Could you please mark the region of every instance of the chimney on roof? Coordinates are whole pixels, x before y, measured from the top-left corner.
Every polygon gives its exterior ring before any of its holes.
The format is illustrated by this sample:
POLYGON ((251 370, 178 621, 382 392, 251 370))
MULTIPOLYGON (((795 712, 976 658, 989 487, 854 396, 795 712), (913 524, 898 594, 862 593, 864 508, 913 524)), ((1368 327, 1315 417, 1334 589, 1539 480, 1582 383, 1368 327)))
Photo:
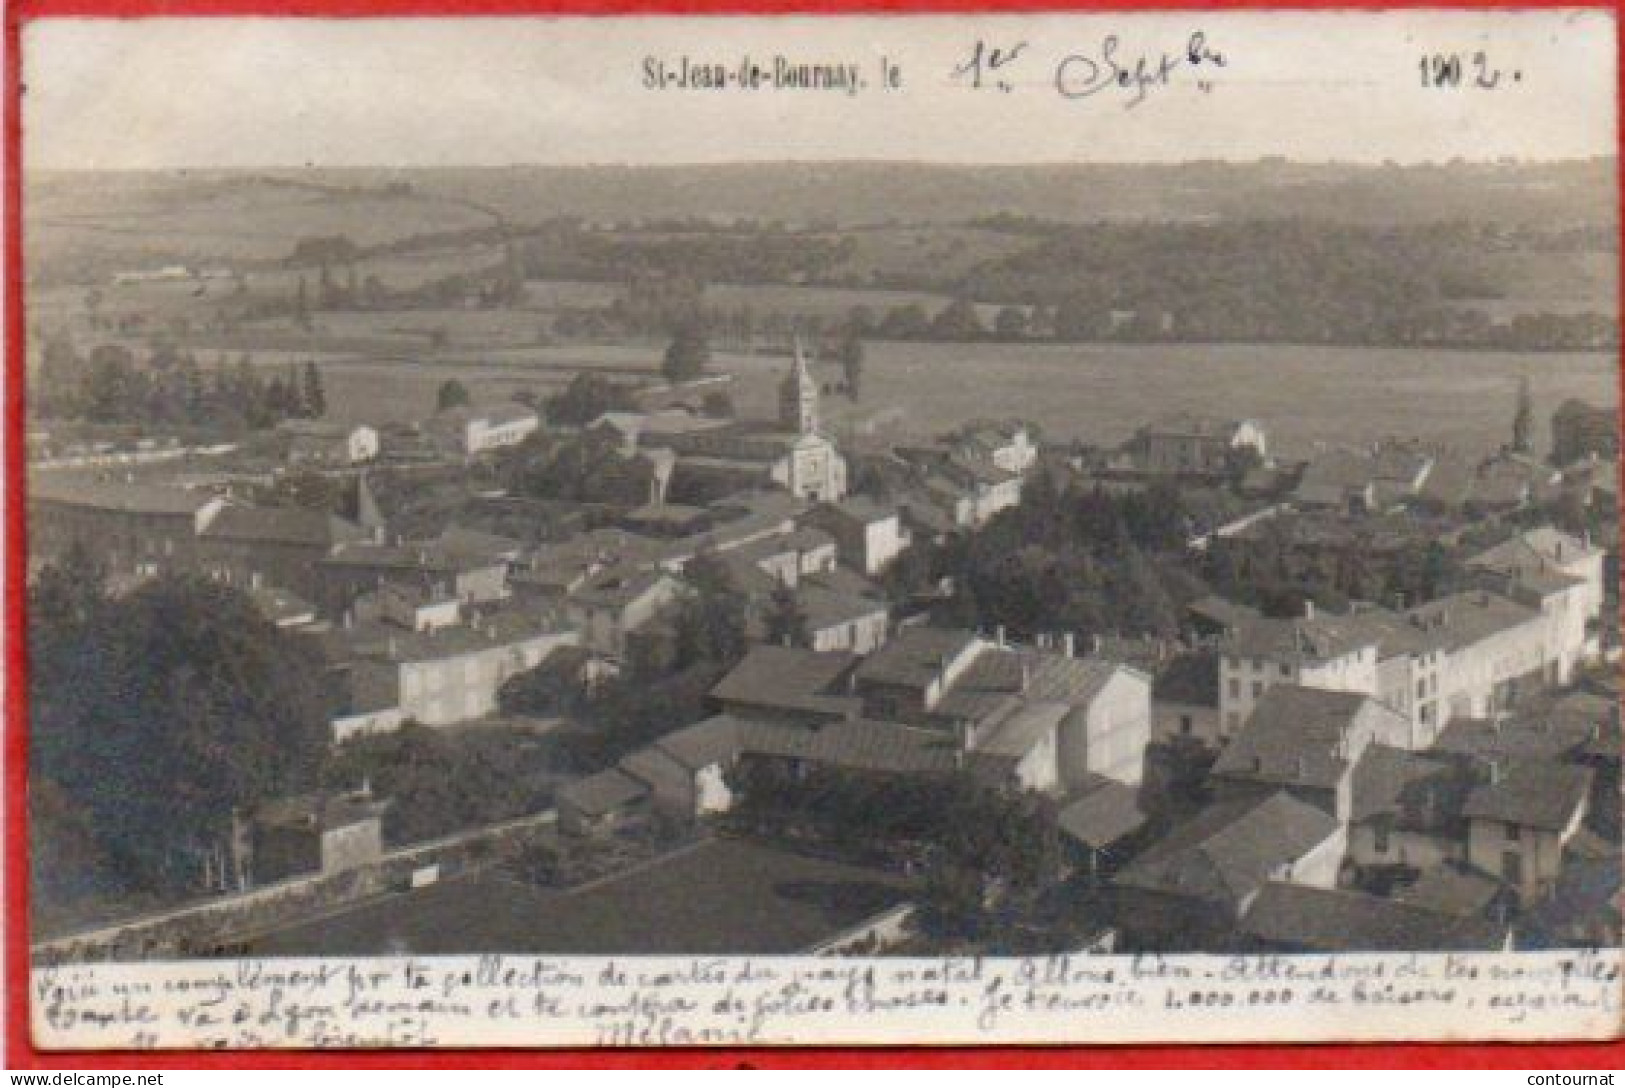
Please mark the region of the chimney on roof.
POLYGON ((1308 620, 1313 620, 1315 617, 1315 605, 1312 599, 1306 598, 1303 603, 1303 617, 1308 620))
POLYGON ((1002 624, 998 624, 995 629, 995 642, 998 648, 1002 649, 1006 647, 1006 627, 1002 624))
POLYGON ((1064 654, 1067 658, 1072 658, 1076 656, 1075 633, 1068 631, 1063 634, 1062 639, 1062 646, 1064 654))

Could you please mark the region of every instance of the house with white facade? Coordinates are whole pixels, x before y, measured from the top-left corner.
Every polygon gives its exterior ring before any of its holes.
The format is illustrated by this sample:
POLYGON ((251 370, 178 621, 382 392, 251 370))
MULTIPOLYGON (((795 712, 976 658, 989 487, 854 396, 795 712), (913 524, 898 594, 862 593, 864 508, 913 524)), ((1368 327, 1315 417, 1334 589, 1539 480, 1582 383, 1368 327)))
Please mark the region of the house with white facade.
POLYGON ((1363 624, 1349 622, 1345 617, 1317 614, 1311 603, 1300 618, 1244 617, 1219 639, 1219 703, 1221 735, 1229 738, 1243 727, 1266 692, 1280 683, 1337 691, 1349 691, 1375 695, 1378 690, 1378 638, 1363 624))
POLYGON ((470 457, 519 444, 540 428, 540 419, 535 411, 515 403, 481 407, 463 406, 442 410, 425 422, 424 429, 444 454, 455 456, 470 457))

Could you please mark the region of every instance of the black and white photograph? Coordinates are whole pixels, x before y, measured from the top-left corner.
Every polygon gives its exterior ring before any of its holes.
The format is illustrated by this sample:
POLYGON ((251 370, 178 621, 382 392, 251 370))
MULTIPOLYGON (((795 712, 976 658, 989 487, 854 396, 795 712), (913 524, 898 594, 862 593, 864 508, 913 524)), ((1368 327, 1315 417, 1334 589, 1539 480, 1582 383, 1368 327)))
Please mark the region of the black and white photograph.
POLYGON ((1619 250, 1615 22, 1605 10, 566 19, 41 19, 22 46, 29 916, 35 1038, 61 1047, 1064 1041, 1612 1036, 1620 1020, 1619 250))

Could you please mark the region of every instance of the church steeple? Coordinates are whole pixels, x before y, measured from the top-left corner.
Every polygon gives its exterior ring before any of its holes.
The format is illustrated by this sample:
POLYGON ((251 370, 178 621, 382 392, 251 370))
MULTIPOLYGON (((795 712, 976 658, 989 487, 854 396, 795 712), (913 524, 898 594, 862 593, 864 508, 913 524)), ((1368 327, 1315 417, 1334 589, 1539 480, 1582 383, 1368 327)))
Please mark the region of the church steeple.
POLYGON ((815 434, 819 427, 819 390, 805 357, 799 335, 794 338, 792 366, 780 387, 780 423, 787 429, 802 434, 815 434))

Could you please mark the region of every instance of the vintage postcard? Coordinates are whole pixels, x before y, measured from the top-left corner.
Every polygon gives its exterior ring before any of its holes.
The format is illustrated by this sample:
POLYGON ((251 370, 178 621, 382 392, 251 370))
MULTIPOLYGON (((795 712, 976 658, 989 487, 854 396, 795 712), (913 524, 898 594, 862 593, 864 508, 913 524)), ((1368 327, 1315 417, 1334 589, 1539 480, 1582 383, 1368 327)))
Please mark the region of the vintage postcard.
POLYGON ((24 492, 26 681, 29 1021, 39 1049, 1612 1039, 1620 1029, 1619 250, 1615 22, 1610 9, 546 18, 33 18, 21 32, 24 492))

